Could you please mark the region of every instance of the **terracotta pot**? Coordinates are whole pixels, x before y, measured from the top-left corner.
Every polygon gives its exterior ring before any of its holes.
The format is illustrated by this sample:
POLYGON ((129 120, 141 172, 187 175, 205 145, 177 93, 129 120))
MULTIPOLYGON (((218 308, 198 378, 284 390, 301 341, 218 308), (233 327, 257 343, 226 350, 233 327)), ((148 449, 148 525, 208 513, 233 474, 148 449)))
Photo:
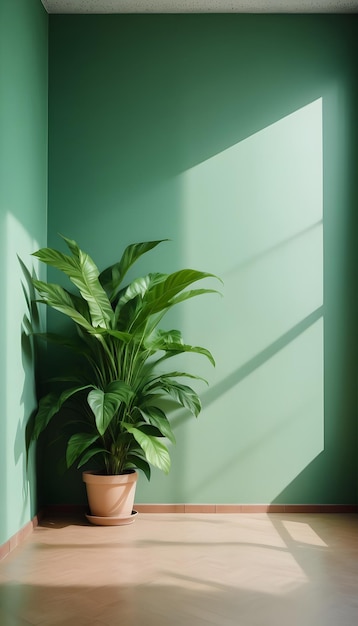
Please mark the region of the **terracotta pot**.
POLYGON ((133 508, 136 485, 138 476, 137 471, 133 470, 128 473, 117 475, 104 475, 91 471, 87 471, 83 472, 83 480, 86 485, 88 501, 92 517, 121 519, 130 518, 133 514, 133 508))

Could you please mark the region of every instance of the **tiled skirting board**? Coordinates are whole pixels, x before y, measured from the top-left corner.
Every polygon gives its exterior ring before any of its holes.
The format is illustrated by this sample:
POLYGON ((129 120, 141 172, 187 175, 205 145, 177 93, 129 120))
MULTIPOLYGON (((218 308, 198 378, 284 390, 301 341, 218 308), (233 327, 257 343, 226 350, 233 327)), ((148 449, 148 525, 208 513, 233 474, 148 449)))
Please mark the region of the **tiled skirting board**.
MULTIPOLYGON (((292 504, 288 505, 276 504, 185 504, 181 503, 175 504, 146 504, 134 503, 134 509, 140 513, 176 513, 180 514, 191 513, 229 514, 262 513, 342 513, 358 513, 358 505, 352 504, 317 504, 292 504)), ((78 506, 74 505, 54 505, 46 507, 43 514, 55 516, 81 514, 88 512, 87 507, 82 505, 78 506)))
POLYGON ((135 504, 135 511, 146 513, 214 513, 225 514, 234 513, 238 514, 251 513, 327 513, 358 513, 358 505, 337 505, 331 504, 319 505, 309 504, 305 505, 297 504, 284 505, 278 504, 219 504, 215 505, 209 504, 135 504))
POLYGON ((0 561, 4 558, 13 550, 19 545, 31 534, 33 530, 39 523, 40 516, 36 515, 34 518, 23 527, 14 535, 10 539, 0 546, 0 561))

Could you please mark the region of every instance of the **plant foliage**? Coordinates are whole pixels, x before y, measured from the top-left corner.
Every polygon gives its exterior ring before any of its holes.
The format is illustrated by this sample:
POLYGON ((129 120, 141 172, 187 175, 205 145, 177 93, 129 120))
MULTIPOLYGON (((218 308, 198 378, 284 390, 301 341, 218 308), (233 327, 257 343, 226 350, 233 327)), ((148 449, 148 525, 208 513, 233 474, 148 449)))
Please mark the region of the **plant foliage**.
POLYGON ((170 458, 166 440, 175 442, 174 434, 163 404, 163 399, 169 399, 197 416, 201 408, 200 400, 193 388, 179 381, 183 379, 200 379, 200 377, 180 371, 161 371, 160 365, 168 359, 185 352, 203 354, 214 366, 214 359, 206 348, 185 344, 179 330, 160 330, 159 325, 164 315, 178 303, 203 294, 216 292, 212 289, 191 288, 194 283, 214 275, 186 268, 170 274, 152 273, 124 285, 126 273, 137 259, 165 240, 131 244, 125 250, 119 262, 100 272, 91 257, 79 248, 75 241, 63 237, 69 250, 69 255, 50 248, 42 248, 33 254, 42 262, 59 270, 66 275, 76 289, 74 293, 59 285, 32 279, 39 301, 62 313, 72 321, 78 333, 42 333, 39 337, 72 351, 77 362, 81 363, 80 372, 71 373, 71 359, 63 372, 52 383, 53 390, 40 399, 37 412, 28 426, 27 440, 37 439, 58 412, 66 423, 74 421, 75 431, 68 440, 66 454, 67 468, 76 463, 79 468, 93 458, 100 459, 103 471, 108 474, 119 474, 137 467, 150 479, 150 465, 156 466, 167 473, 170 468, 170 458), (63 411, 62 406, 71 402, 71 411, 63 411))

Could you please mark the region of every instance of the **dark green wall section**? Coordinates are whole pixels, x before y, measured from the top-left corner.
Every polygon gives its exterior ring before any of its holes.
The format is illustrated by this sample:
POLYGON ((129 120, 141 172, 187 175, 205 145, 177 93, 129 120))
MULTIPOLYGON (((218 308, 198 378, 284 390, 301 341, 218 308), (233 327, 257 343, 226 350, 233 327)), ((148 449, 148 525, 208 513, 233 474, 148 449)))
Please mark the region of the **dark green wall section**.
POLYGON ((24 432, 26 421, 35 405, 33 370, 30 346, 23 333, 23 317, 28 315, 22 284, 26 287, 26 279, 19 262, 18 256, 31 272, 32 266, 30 255, 35 246, 46 244, 47 218, 48 54, 48 17, 39 0, 2 0, 0 7, 0 216, 1 293, 2 297, 1 318, 0 396, 0 545, 30 520, 36 511, 34 469, 32 459, 27 474, 25 463, 25 443, 24 432))
MULTIPOLYGON (((221 275, 224 281, 223 296, 187 305, 170 323, 180 325, 187 340, 212 349, 218 363, 214 372, 199 360, 184 362, 185 367, 207 377, 211 385, 202 392, 203 412, 195 423, 182 413, 174 414, 177 440, 170 477, 154 474, 150 484, 140 480, 137 502, 219 502, 352 503, 357 498, 356 329, 356 296, 353 218, 357 200, 356 177, 357 136, 355 116, 357 105, 356 60, 357 16, 251 15, 113 15, 109 16, 50 16, 49 156, 49 245, 61 246, 57 232, 73 238, 94 257, 101 268, 117 260, 124 245, 146 239, 171 238, 139 271, 166 271, 189 265, 221 275)), ((49 478, 60 450, 51 447, 42 470, 42 500, 47 503, 80 502, 84 496, 79 472, 49 478)))

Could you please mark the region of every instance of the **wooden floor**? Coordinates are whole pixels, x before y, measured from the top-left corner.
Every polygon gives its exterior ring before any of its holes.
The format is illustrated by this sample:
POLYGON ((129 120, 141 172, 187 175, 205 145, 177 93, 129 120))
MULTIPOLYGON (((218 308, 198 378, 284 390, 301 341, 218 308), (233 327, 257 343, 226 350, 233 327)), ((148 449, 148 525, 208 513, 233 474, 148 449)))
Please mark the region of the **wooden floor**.
POLYGON ((145 514, 138 515, 133 524, 120 527, 95 527, 81 519, 45 520, 25 541, 0 563, 0 626, 118 626, 199 626, 206 625, 229 626, 358 626, 358 515, 250 514, 145 514))

